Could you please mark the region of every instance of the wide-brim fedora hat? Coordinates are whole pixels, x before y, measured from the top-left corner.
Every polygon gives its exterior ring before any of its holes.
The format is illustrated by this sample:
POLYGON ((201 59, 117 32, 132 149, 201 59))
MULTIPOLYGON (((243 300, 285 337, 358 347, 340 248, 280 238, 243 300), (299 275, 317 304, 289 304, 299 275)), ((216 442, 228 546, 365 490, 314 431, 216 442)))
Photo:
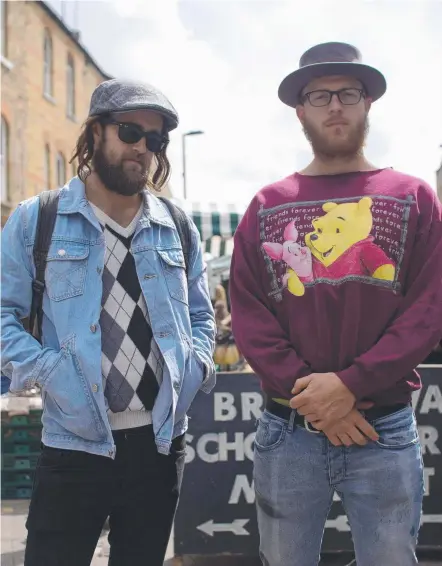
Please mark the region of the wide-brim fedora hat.
POLYGON ((301 101, 301 92, 310 81, 325 76, 352 76, 362 83, 368 96, 374 101, 378 100, 386 91, 387 86, 385 77, 380 71, 371 66, 362 63, 361 54, 357 48, 349 44, 340 42, 329 42, 316 45, 305 52, 300 59, 299 68, 284 78, 279 87, 278 94, 281 101, 291 107, 296 107, 301 101))

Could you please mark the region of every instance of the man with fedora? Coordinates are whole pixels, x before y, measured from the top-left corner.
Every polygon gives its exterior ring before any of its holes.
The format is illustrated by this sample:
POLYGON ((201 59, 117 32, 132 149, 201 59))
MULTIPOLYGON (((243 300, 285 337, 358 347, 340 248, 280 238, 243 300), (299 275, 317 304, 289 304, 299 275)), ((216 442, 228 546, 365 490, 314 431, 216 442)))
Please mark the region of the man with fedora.
POLYGON ((386 78, 377 70, 361 62, 359 50, 348 44, 335 42, 313 46, 301 57, 300 68, 284 79, 279 88, 279 99, 294 109, 313 150, 313 160, 306 168, 262 189, 252 201, 236 233, 230 284, 233 330, 240 349, 261 380, 267 402, 255 436, 254 473, 262 562, 267 566, 317 566, 325 525, 335 491, 342 501, 352 534, 358 566, 414 566, 423 494, 423 470, 418 433, 410 395, 422 385, 415 369, 442 336, 442 209, 434 191, 422 180, 368 162, 363 151, 371 105, 386 92, 386 78))
POLYGON ((114 79, 100 84, 92 95, 90 112, 77 143, 74 157, 78 162, 78 175, 57 192, 58 200, 42 283, 37 277, 41 258, 34 261, 33 249, 46 226, 39 222, 39 196, 21 203, 3 229, 2 262, 2 372, 11 379, 11 392, 37 387, 41 389, 43 404, 42 452, 37 465, 27 525, 26 566, 89 566, 105 520, 109 517, 110 565, 115 566, 162 566, 180 490, 185 457, 186 414, 199 389, 209 393, 215 378, 213 355, 215 326, 198 231, 191 220, 146 189, 160 191, 169 178, 170 166, 166 153, 170 132, 178 126, 178 115, 169 100, 153 86, 114 79), (43 294, 40 344, 20 323, 31 312, 36 281, 43 294))

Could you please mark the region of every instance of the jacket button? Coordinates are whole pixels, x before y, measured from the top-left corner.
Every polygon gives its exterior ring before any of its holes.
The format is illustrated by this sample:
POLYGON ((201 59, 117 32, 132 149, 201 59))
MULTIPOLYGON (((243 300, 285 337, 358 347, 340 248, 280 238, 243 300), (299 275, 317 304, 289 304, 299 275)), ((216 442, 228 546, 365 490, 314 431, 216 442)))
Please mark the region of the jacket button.
POLYGON ((102 269, 99 267, 97 267, 97 273, 100 275, 102 273, 102 269))
POLYGON ((99 386, 97 384, 93 384, 92 389, 94 393, 97 393, 99 389, 99 386))
POLYGON ((94 333, 96 332, 97 328, 98 327, 94 324, 93 323, 90 327, 91 332, 94 333))

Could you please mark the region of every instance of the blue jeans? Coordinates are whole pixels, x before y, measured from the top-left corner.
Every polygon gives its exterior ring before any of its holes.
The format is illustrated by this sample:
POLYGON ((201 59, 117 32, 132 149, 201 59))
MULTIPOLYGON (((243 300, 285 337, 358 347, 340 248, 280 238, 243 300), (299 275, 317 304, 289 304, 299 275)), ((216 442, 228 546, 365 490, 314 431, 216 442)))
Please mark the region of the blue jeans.
POLYGON ((418 564, 415 554, 424 491, 423 466, 416 422, 412 408, 408 407, 395 413, 371 422, 380 437, 378 442, 371 442, 365 446, 334 447, 323 434, 315 434, 293 424, 294 411, 289 421, 277 417, 265 411, 260 419, 255 439, 254 476, 260 537, 260 555, 264 566, 318 566, 320 551, 326 521, 335 491, 339 494, 349 520, 358 566, 413 566, 418 564))

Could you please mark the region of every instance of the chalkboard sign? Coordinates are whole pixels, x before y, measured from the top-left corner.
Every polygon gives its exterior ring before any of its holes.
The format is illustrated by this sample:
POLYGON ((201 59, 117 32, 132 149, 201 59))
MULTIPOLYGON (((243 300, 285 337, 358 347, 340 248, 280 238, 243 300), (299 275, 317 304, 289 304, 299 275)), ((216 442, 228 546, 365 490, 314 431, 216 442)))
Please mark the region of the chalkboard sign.
MULTIPOLYGON (((252 474, 253 456, 253 443, 257 422, 263 407, 263 397, 259 387, 259 381, 254 374, 221 373, 218 378, 217 384, 212 395, 198 394, 189 414, 190 422, 187 438, 187 465, 184 476, 180 504, 176 516, 174 533, 175 554, 179 556, 188 555, 208 555, 226 553, 257 556, 259 545, 252 474)), ((416 393, 413 399, 421 438, 425 471, 425 493, 419 544, 421 548, 442 548, 442 439, 438 436, 442 430, 442 366, 421 366, 420 371, 423 382, 423 389, 416 393)), ((337 496, 327 521, 323 544, 323 552, 349 550, 353 549, 347 519, 337 496)))

